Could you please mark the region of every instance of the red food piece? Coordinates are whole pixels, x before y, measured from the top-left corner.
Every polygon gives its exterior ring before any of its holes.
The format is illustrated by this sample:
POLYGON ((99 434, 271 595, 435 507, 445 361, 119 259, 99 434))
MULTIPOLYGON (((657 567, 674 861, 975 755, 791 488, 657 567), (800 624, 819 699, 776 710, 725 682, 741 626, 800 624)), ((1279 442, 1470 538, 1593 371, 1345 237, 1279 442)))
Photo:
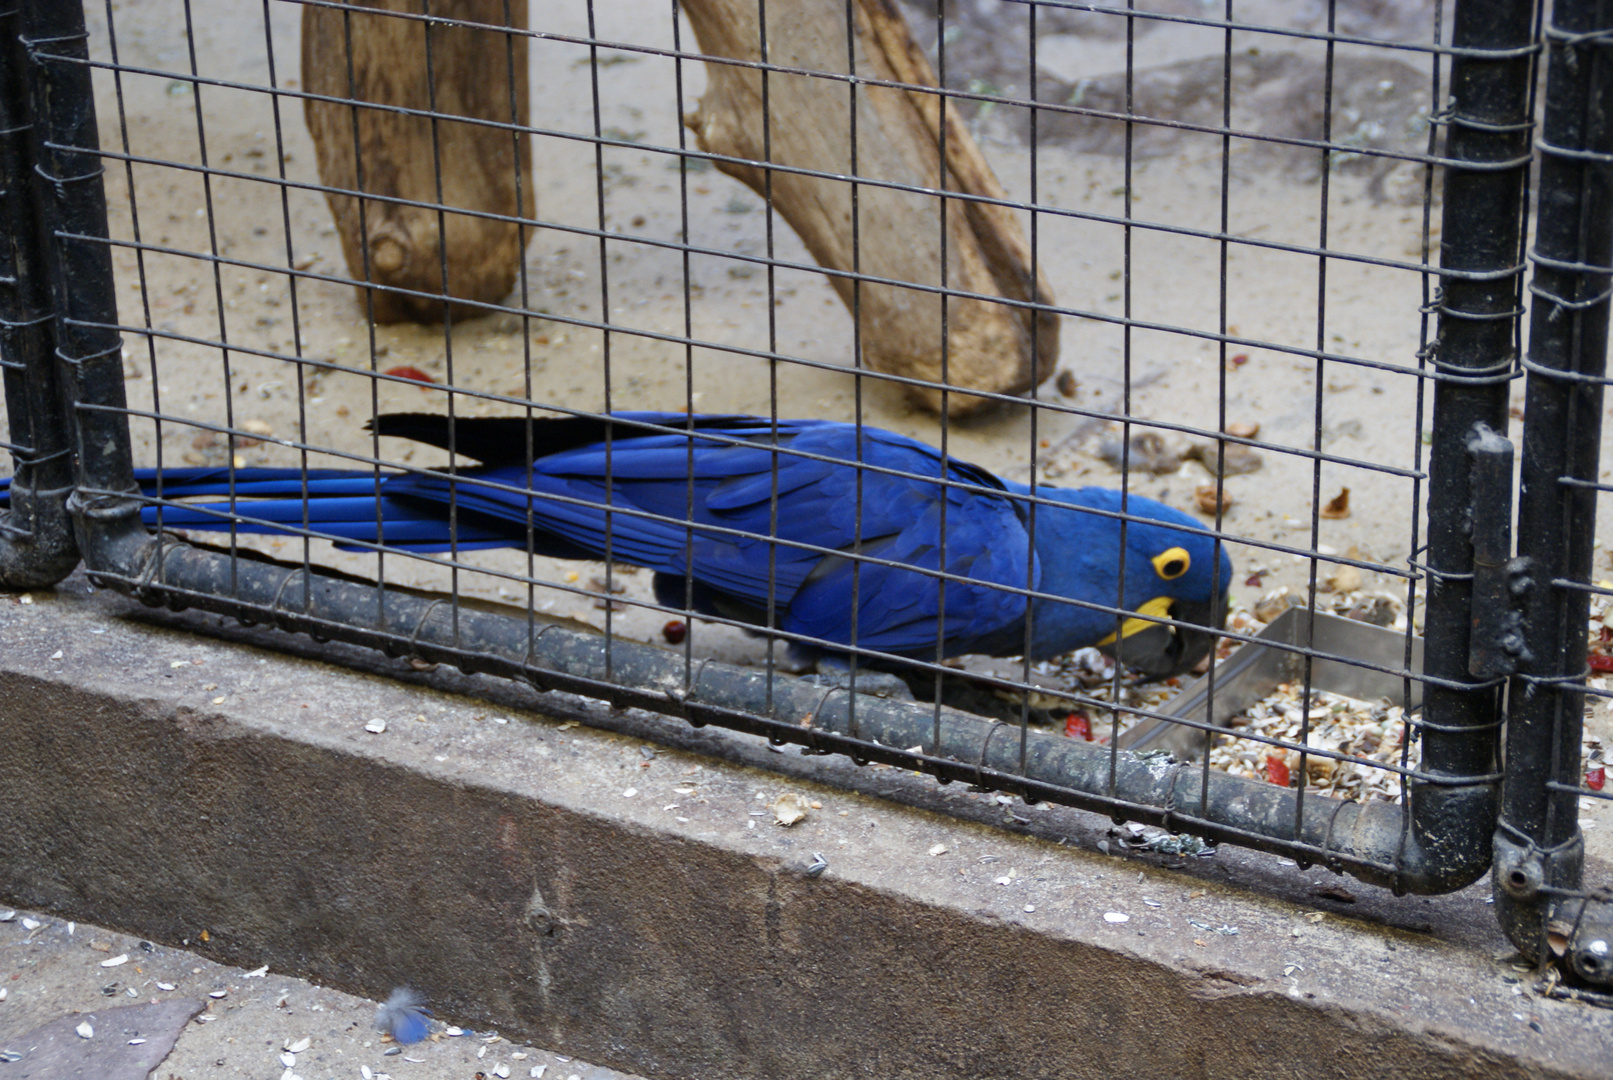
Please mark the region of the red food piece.
POLYGON ((388 369, 383 373, 390 376, 408 379, 428 384, 435 383, 434 377, 415 367, 407 365, 400 365, 388 369))
POLYGON ((1093 735, 1090 722, 1087 716, 1078 712, 1071 712, 1066 719, 1064 729, 1065 737, 1079 737, 1086 741, 1093 741, 1093 735))
POLYGON ((1291 782, 1291 774, 1288 765, 1279 757, 1275 755, 1267 755, 1265 764, 1267 777, 1272 784, 1283 787, 1288 787, 1291 782))
POLYGON ((687 633, 687 624, 681 620, 673 619, 665 623, 662 629, 663 638, 669 643, 675 645, 681 643, 685 640, 687 633))
POLYGON ((1249 356, 1245 353, 1234 354, 1230 359, 1230 363, 1236 367, 1240 367, 1249 362, 1249 356))
POLYGON ((1591 653, 1588 658, 1588 665, 1592 671, 1601 672, 1608 672, 1613 671, 1613 656, 1591 653))
POLYGON ((1605 766, 1597 765, 1586 772, 1584 780, 1585 786, 1593 790, 1602 790, 1605 784, 1605 766))
POLYGON ((1245 587, 1260 587, 1263 583, 1261 573, 1256 573, 1248 577, 1245 582, 1245 587))

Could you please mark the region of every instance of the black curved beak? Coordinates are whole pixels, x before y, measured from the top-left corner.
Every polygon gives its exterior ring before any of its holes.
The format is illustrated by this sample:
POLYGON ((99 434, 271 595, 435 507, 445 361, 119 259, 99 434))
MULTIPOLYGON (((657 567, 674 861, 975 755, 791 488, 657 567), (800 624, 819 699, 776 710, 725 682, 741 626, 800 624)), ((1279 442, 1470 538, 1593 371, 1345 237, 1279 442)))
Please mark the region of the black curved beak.
POLYGON ((1209 656, 1218 630, 1224 626, 1228 605, 1228 595, 1224 592, 1217 601, 1205 604, 1172 599, 1162 616, 1187 625, 1179 626, 1135 620, 1128 623, 1129 630, 1099 646, 1100 650, 1121 664, 1154 679, 1162 679, 1190 672, 1209 656))

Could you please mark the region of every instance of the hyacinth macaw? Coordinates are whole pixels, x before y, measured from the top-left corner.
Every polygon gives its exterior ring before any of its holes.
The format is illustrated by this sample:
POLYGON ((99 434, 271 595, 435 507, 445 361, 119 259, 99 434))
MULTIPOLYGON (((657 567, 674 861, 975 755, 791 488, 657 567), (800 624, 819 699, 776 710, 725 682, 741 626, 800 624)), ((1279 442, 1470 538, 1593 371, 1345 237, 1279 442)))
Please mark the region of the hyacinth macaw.
POLYGON ((836 661, 847 647, 927 661, 965 654, 1017 656, 1028 652, 1036 661, 1095 645, 1149 676, 1164 677, 1190 670, 1206 657, 1225 612, 1232 561, 1191 517, 1154 500, 1097 487, 1073 489, 1013 483, 897 433, 839 422, 657 412, 617 412, 606 418, 450 418, 435 414, 387 414, 374 421, 375 431, 447 449, 482 464, 453 471, 316 470, 183 468, 137 473, 143 494, 164 500, 143 510, 147 525, 185 529, 229 529, 267 533, 307 530, 349 548, 377 544, 417 552, 529 546, 540 556, 629 563, 652 571, 659 603, 764 626, 771 593, 777 629, 816 640, 796 653, 836 661), (217 499, 233 494, 234 502, 171 504, 171 500, 217 499), (936 576, 944 551, 945 592, 936 576), (1191 625, 1172 627, 1144 615, 1191 625))

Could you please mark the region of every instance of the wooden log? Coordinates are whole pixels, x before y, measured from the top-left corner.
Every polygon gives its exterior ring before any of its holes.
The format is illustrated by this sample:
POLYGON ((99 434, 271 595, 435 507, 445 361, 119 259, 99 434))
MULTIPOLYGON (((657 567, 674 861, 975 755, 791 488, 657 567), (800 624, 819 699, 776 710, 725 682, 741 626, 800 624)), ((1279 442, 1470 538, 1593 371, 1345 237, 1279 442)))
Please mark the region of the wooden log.
MULTIPOLYGON (((522 259, 522 231, 516 224, 453 212, 459 209, 533 218, 535 207, 529 138, 524 132, 309 99, 304 107, 322 182, 332 187, 431 204, 421 207, 364 199, 327 193, 349 269, 356 280, 460 299, 498 303, 510 294, 522 259)), ((302 67, 304 88, 312 94, 526 126, 529 122, 527 38, 494 31, 437 25, 385 13, 422 14, 427 0, 355 0, 377 15, 316 7, 303 8, 302 67), (350 80, 348 41, 352 47, 350 80)), ((438 18, 526 28, 528 0, 430 0, 428 13, 438 18)), ((373 289, 373 309, 376 322, 437 321, 444 317, 443 302, 373 289)), ((481 315, 481 309, 453 304, 454 318, 481 315)))
MULTIPOLYGON (((892 182, 1003 199, 1004 191, 955 109, 936 94, 915 90, 858 86, 854 171, 848 83, 775 71, 768 74, 768 139, 764 153, 762 74, 755 69, 708 63, 709 86, 687 123, 707 152, 892 182)), ((863 359, 873 369, 966 389, 1021 393, 1052 374, 1058 356, 1057 317, 983 300, 953 297, 946 300, 946 346, 943 360, 941 296, 900 286, 864 282, 859 286, 863 359)), ((940 197, 859 184, 856 261, 853 253, 852 185, 848 182, 773 171, 771 201, 822 266, 931 287, 942 284, 942 201, 940 197)), ((945 230, 946 287, 979 295, 1052 304, 1051 291, 1042 273, 1032 273, 1030 248, 1014 211, 999 206, 947 199, 945 230)), ((780 66, 843 74, 848 71, 844 0, 767 0, 769 61, 780 66)), ((923 87, 936 86, 935 74, 891 0, 852 0, 857 76, 923 87)), ((757 0, 683 0, 703 53, 747 61, 761 60, 757 0)), ((763 168, 718 162, 718 167, 767 197, 763 168)), ((963 393, 946 393, 946 408, 953 416, 972 412, 986 400, 963 393)), ((936 389, 915 389, 914 398, 938 412, 944 396, 936 389)), ((849 308, 857 285, 843 276, 829 278, 849 308)))

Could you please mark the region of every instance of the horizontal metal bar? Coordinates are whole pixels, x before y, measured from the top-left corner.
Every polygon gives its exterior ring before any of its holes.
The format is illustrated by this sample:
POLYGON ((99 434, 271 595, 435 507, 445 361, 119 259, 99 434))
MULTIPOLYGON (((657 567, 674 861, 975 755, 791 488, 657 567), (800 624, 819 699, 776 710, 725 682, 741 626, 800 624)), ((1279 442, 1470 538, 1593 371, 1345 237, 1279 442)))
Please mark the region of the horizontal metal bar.
MULTIPOLYGON (((1126 808, 1127 816, 1271 851, 1301 855, 1375 883, 1419 892, 1451 888, 1450 868, 1424 862, 1416 839, 1406 835, 1404 810, 1392 804, 1343 802, 1311 793, 1302 833, 1293 833, 1297 790, 1198 769, 1157 756, 1140 756, 957 712, 876 698, 709 660, 691 668, 680 654, 645 645, 579 633, 564 626, 449 606, 441 600, 390 592, 281 564, 240 560, 164 539, 142 544, 127 567, 97 566, 91 579, 154 604, 197 608, 314 635, 557 689, 766 736, 772 740, 932 773, 937 776, 1093 810, 1126 808), (1005 726, 1017 737, 992 737, 1005 726), (1026 769, 1018 770, 1023 743, 1026 769)), ((1460 796, 1470 787, 1413 787, 1421 797, 1460 796)))

